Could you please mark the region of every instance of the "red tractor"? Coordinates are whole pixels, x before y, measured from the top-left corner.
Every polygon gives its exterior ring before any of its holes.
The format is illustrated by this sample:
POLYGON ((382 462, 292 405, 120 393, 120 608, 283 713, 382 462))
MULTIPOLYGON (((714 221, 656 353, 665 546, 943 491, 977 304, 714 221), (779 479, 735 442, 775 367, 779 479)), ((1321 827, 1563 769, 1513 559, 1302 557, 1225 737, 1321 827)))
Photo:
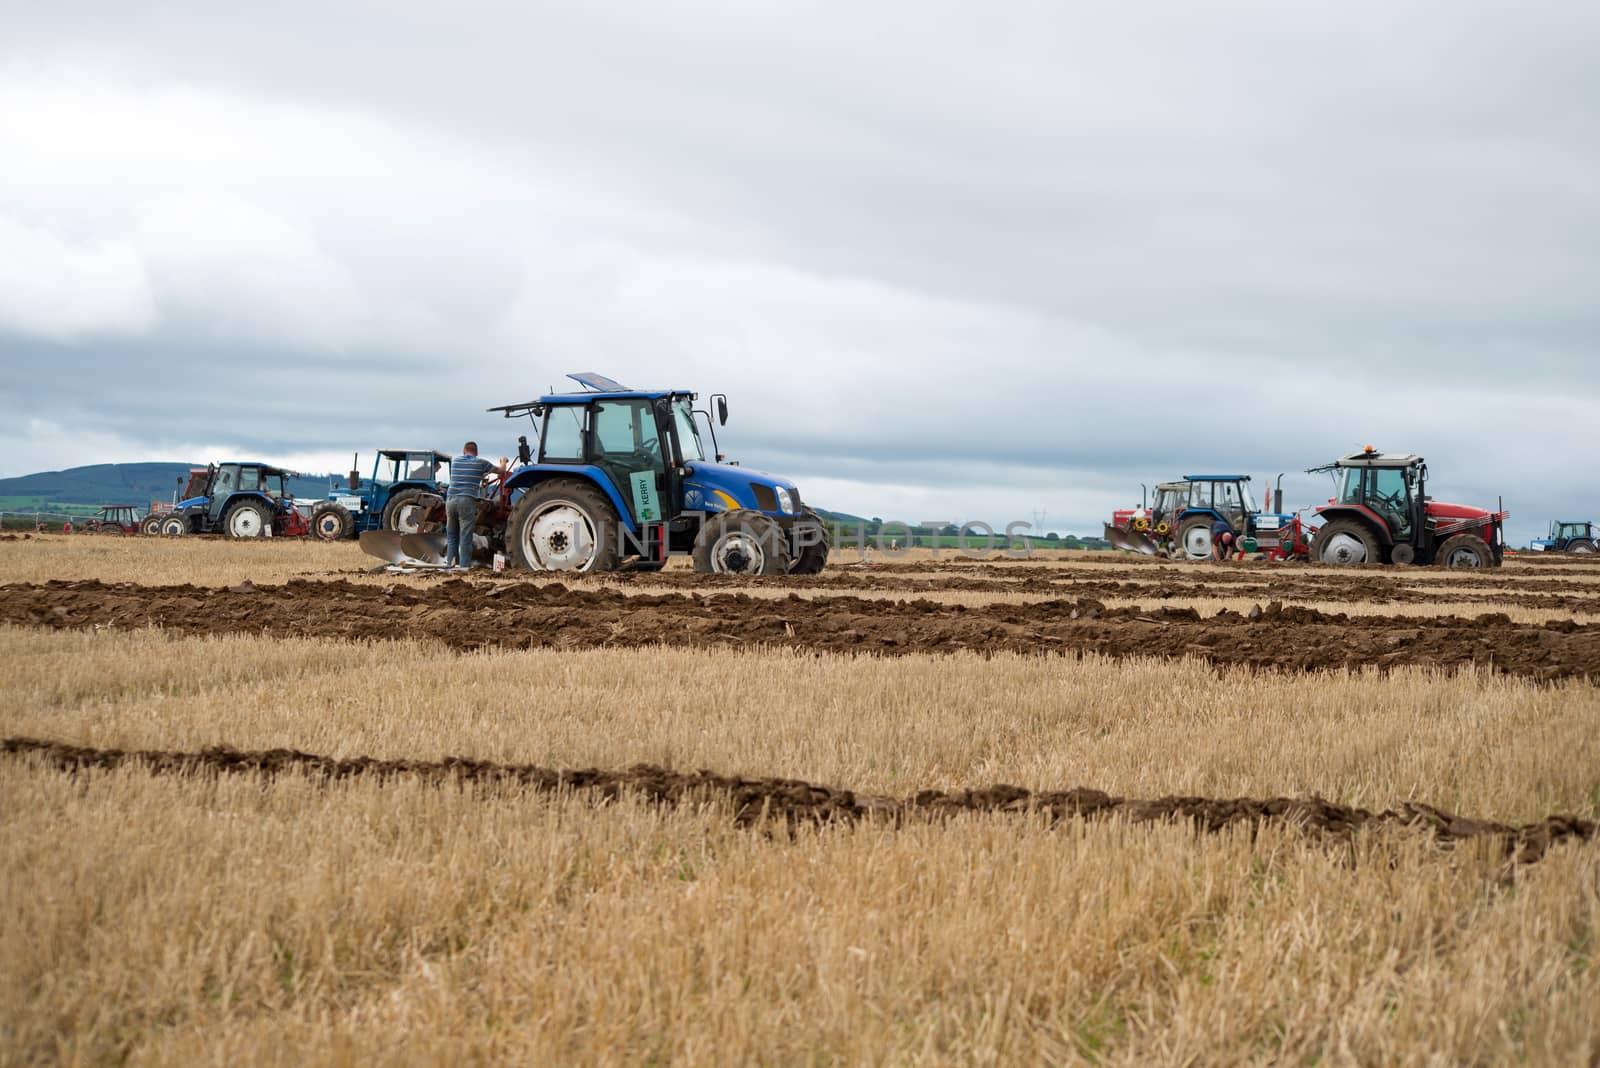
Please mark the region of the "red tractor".
POLYGON ((121 535, 139 534, 141 521, 137 507, 129 505, 107 505, 102 507, 97 515, 85 521, 81 529, 87 532, 121 535))
POLYGON ((1383 454, 1370 447, 1308 472, 1330 472, 1337 478, 1338 494, 1316 510, 1324 522, 1311 543, 1311 562, 1325 564, 1376 563, 1434 565, 1446 567, 1493 567, 1501 565, 1504 552, 1503 523, 1508 513, 1436 501, 1425 495, 1426 464, 1422 457, 1409 454, 1383 454))

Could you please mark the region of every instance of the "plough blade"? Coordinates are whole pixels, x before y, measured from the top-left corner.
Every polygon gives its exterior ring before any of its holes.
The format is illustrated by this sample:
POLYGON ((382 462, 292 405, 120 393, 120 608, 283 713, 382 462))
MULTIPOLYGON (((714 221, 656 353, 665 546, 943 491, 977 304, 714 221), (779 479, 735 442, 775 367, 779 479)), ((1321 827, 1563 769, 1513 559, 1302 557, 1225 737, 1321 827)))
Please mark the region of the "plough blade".
POLYGON ((446 562, 446 536, 442 533, 410 533, 400 536, 399 544, 405 555, 413 559, 427 564, 442 565, 446 562))
POLYGON ((1138 532, 1121 529, 1107 522, 1104 526, 1104 537, 1114 548, 1146 555, 1157 555, 1159 550, 1155 542, 1147 536, 1138 532))
POLYGON ((368 555, 392 564, 406 563, 409 558, 401 545, 402 536, 398 531, 363 531, 358 538, 359 547, 368 555))

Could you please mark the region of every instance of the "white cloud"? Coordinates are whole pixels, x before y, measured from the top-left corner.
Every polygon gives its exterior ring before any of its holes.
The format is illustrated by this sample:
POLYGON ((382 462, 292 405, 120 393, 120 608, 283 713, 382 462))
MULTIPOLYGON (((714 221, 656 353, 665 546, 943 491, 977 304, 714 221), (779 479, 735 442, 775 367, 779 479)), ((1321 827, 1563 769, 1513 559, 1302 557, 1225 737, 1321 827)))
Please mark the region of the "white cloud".
POLYGON ((0 215, 0 330, 61 341, 111 333, 142 334, 156 323, 158 314, 145 269, 136 249, 129 242, 117 240, 72 244, 45 228, 24 225, 0 215))

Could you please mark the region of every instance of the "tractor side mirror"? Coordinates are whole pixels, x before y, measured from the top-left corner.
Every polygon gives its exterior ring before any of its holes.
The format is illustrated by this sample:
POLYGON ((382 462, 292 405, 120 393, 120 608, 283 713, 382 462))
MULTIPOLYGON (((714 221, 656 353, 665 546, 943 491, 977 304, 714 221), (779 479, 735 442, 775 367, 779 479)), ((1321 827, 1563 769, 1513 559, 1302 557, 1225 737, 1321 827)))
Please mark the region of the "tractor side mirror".
POLYGON ((719 395, 716 399, 719 424, 725 426, 728 418, 728 409, 726 397, 719 395))

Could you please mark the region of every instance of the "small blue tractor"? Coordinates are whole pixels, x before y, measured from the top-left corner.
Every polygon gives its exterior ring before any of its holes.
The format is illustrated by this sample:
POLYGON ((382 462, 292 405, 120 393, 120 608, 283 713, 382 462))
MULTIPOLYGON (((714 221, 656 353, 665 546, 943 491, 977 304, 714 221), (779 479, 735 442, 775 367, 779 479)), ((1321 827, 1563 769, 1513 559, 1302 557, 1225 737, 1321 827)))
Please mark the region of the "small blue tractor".
MULTIPOLYGON (((583 388, 580 392, 548 394, 530 402, 491 408, 509 418, 529 415, 537 435, 537 450, 521 450, 523 462, 508 472, 500 491, 510 506, 504 529, 504 547, 513 565, 536 570, 605 571, 624 565, 645 569, 664 566, 669 554, 690 554, 696 571, 751 575, 810 574, 822 570, 829 551, 824 524, 802 501, 793 481, 721 461, 711 413, 694 407, 698 395, 686 390, 633 390, 599 374, 568 375, 583 388), (712 447, 708 457, 696 416, 707 428, 712 447)), ((715 393, 716 424, 726 425, 727 397, 715 393)))
POLYGON ((286 482, 292 473, 272 465, 250 462, 229 462, 191 471, 188 483, 170 510, 160 514, 159 533, 165 536, 220 533, 231 537, 302 536, 310 532, 305 518, 295 507, 286 482))
MULTIPOLYGON (((1213 553, 1212 528, 1217 521, 1225 521, 1239 540, 1238 547, 1245 553, 1263 553, 1270 559, 1287 559, 1304 556, 1308 549, 1308 541, 1301 522, 1295 514, 1270 510, 1274 499, 1272 488, 1268 487, 1268 510, 1258 510, 1251 493, 1249 475, 1185 475, 1184 480, 1190 484, 1189 499, 1177 513, 1173 529, 1176 555, 1192 560, 1210 559, 1213 553)), ((1281 509, 1281 476, 1276 498, 1281 509)))
POLYGON ((1552 521, 1548 538, 1531 540, 1530 548, 1536 551, 1583 554, 1592 554, 1596 552, 1596 539, 1593 523, 1586 521, 1552 521))
POLYGON ((1237 548, 1246 553, 1259 553, 1275 560, 1305 557, 1309 543, 1302 522, 1295 514, 1269 510, 1274 497, 1281 503, 1281 484, 1275 495, 1269 486, 1268 510, 1258 509, 1251 493, 1249 475, 1230 474, 1226 475, 1186 475, 1181 482, 1161 483, 1154 508, 1115 512, 1113 523, 1106 525, 1106 537, 1115 547, 1148 554, 1166 552, 1178 559, 1205 560, 1213 557, 1212 528, 1217 521, 1225 521, 1239 539, 1237 548))
POLYGON ((345 540, 362 532, 377 530, 415 533, 424 528, 424 517, 443 500, 443 487, 448 481, 450 457, 433 449, 385 449, 377 451, 371 476, 364 483, 353 464, 345 486, 330 489, 329 498, 313 507, 310 521, 312 533, 323 541, 345 540))

